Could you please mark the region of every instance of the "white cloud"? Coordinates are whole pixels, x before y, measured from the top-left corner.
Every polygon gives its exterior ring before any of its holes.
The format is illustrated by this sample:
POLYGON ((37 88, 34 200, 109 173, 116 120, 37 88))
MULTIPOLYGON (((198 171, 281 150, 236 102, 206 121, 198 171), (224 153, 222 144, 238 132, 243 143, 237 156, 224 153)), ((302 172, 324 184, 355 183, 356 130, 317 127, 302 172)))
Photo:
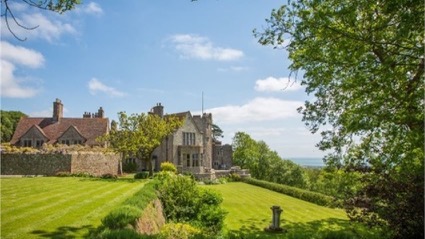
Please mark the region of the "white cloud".
POLYGON ((0 81, 1 85, 1 97, 20 98, 29 98, 35 96, 39 90, 35 88, 28 86, 28 80, 25 80, 24 78, 16 76, 15 73, 17 66, 36 68, 42 67, 44 64, 44 58, 42 54, 38 52, 24 47, 16 46, 2 40, 0 43, 1 69, 1 77, 0 81), (25 83, 27 86, 23 86, 25 83))
POLYGON ((0 46, 1 52, 0 50, 1 59, 10 62, 26 66, 33 68, 37 68, 42 66, 44 63, 44 58, 42 54, 36 51, 26 48, 20 46, 16 46, 4 41, 0 41, 0 46))
POLYGON ((115 97, 122 97, 126 95, 125 93, 119 91, 112 87, 106 85, 101 82, 97 79, 96 78, 92 78, 89 82, 88 85, 90 93, 94 95, 98 92, 102 92, 105 93, 110 96, 115 97))
POLYGON ((33 88, 29 87, 22 86, 22 82, 23 80, 19 78, 14 75, 15 67, 12 63, 1 59, 1 78, 0 82, 1 92, 1 97, 18 98, 29 98, 35 96, 38 92, 38 90, 33 88))
POLYGON ((243 105, 231 105, 209 109, 207 111, 212 113, 214 116, 214 120, 220 123, 228 124, 232 124, 242 122, 251 122, 268 121, 287 118, 294 117, 298 115, 296 109, 303 104, 303 102, 297 101, 291 101, 283 100, 275 98, 261 98, 259 97, 254 99, 243 105))
POLYGON ((242 58, 245 54, 241 51, 236 49, 228 48, 216 47, 208 38, 195 35, 187 34, 179 34, 171 37, 171 41, 174 45, 175 49, 180 53, 182 58, 208 60, 228 61, 235 60, 242 58))
POLYGON ((255 90, 263 92, 267 92, 286 91, 296 91, 300 89, 302 89, 302 87, 299 82, 293 79, 285 77, 279 78, 272 77, 268 77, 265 79, 261 79, 257 80, 255 86, 255 90))
POLYGON ((91 2, 88 4, 87 5, 83 3, 81 6, 81 11, 87 14, 93 15, 97 15, 98 16, 103 14, 103 10, 99 4, 94 2, 91 2))
MULTIPOLYGON (((71 24, 56 20, 51 17, 49 18, 45 15, 40 13, 26 14, 28 13, 23 13, 16 17, 18 23, 28 28, 35 28, 32 30, 28 30, 18 26, 9 18, 9 23, 12 30, 19 38, 27 38, 31 39, 38 38, 46 40, 49 42, 53 42, 54 40, 58 40, 61 35, 66 34, 74 34, 77 32, 71 24)), ((1 31, 2 35, 11 36, 11 34, 7 28, 4 20, 2 17, 1 24, 1 31)))

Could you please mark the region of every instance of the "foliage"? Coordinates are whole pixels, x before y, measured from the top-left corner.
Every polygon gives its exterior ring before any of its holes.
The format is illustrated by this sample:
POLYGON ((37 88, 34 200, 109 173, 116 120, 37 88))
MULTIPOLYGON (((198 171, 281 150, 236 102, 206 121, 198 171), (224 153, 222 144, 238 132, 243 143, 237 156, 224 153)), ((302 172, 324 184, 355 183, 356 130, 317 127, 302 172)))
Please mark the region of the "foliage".
POLYGON ((105 179, 116 179, 118 178, 117 175, 116 175, 109 173, 105 173, 107 174, 102 174, 100 177, 100 178, 105 179))
POLYGON ((163 162, 163 164, 162 162, 160 166, 161 170, 162 171, 166 171, 174 173, 177 173, 177 170, 174 164, 170 162, 163 162))
POLYGON ((212 137, 217 140, 219 138, 223 138, 223 131, 218 125, 214 124, 212 124, 212 137))
POLYGON ((0 124, 1 135, 0 133, 1 139, 1 143, 8 142, 11 140, 17 125, 19 121, 22 117, 26 117, 27 115, 19 111, 6 111, 0 110, 0 115, 1 119, 0 124))
POLYGON ((379 2, 370 0, 350 1, 328 1, 300 0, 290 2, 277 10, 273 10, 270 18, 266 20, 268 25, 263 32, 254 31, 261 44, 287 48, 291 61, 290 70, 304 72, 301 83, 306 86, 307 93, 314 94, 313 101, 307 101, 304 107, 299 109, 303 116, 303 120, 313 133, 323 128, 319 149, 333 151, 326 158, 326 164, 349 171, 357 171, 363 174, 361 188, 356 192, 347 196, 347 210, 352 219, 365 222, 371 225, 388 224, 393 230, 395 238, 424 238, 424 210, 424 99, 424 29, 425 7, 422 1, 415 0, 405 1, 392 0, 379 2))
POLYGON ((145 161, 149 168, 150 176, 153 176, 153 170, 151 158, 153 152, 162 142, 165 138, 175 130, 182 125, 183 122, 176 117, 169 116, 162 118, 154 114, 133 114, 129 116, 124 112, 118 112, 119 120, 119 125, 118 129, 109 131, 109 134, 103 136, 98 139, 100 141, 105 141, 109 142, 110 146, 114 151, 122 154, 122 158, 133 157, 145 161))
POLYGON ((251 178, 243 178, 242 180, 243 182, 258 186, 264 188, 277 192, 281 193, 303 200, 314 203, 318 205, 332 207, 339 206, 339 202, 334 199, 336 198, 319 193, 301 189, 294 187, 289 186, 270 182, 259 180, 251 178))
POLYGON ((197 228, 194 227, 189 224, 183 223, 175 223, 171 222, 164 225, 161 229, 158 239, 189 239, 201 235, 201 231, 197 228))
POLYGON ((141 239, 145 238, 134 230, 127 228, 123 228, 125 229, 111 230, 104 230, 101 235, 95 238, 104 239, 141 239))
POLYGON ((108 228, 111 229, 123 229, 130 225, 134 227, 138 218, 141 216, 141 210, 135 207, 131 206, 125 205, 111 211, 106 217, 102 219, 102 224, 108 228))
POLYGON ((122 165, 124 174, 125 173, 133 173, 137 171, 137 163, 133 162, 123 162, 122 165))
POLYGON ((95 177, 95 176, 89 173, 85 172, 78 172, 74 173, 68 172, 59 172, 54 176, 61 177, 78 177, 87 178, 91 178, 95 177))
POLYGON ((97 234, 101 235, 104 231, 113 230, 121 230, 130 226, 134 228, 138 218, 140 217, 142 212, 148 205, 152 201, 156 198, 155 185, 155 181, 150 181, 140 190, 123 202, 121 206, 111 211, 107 216, 102 219, 102 227, 99 228, 97 234))
POLYGON ((108 153, 112 153, 112 151, 106 148, 102 147, 92 147, 81 145, 75 145, 57 144, 53 145, 44 143, 41 148, 25 147, 19 147, 12 145, 8 143, 2 143, 1 148, 2 152, 9 153, 33 153, 46 154, 59 153, 63 154, 77 152, 91 152, 108 153))
POLYGON ((233 139, 233 156, 234 164, 249 170, 252 177, 262 180, 279 183, 302 188, 307 188, 308 184, 307 178, 302 167, 289 160, 283 160, 276 152, 271 150, 267 144, 263 141, 256 141, 250 137, 247 133, 241 132, 237 132, 233 139))
POLYGON ((149 178, 149 172, 145 171, 141 172, 139 172, 134 175, 134 179, 145 179, 149 178))
POLYGON ((241 181, 241 176, 239 174, 235 173, 230 173, 227 177, 227 181, 230 182, 236 182, 241 181))
POLYGON ((164 212, 165 216, 168 221, 184 223, 189 223, 202 228, 203 234, 214 236, 221 232, 224 225, 224 221, 226 213, 220 207, 222 200, 221 196, 215 192, 205 190, 198 188, 195 180, 187 176, 177 175, 167 172, 161 172, 159 177, 161 180, 157 187, 158 197, 161 201, 164 208, 164 212))

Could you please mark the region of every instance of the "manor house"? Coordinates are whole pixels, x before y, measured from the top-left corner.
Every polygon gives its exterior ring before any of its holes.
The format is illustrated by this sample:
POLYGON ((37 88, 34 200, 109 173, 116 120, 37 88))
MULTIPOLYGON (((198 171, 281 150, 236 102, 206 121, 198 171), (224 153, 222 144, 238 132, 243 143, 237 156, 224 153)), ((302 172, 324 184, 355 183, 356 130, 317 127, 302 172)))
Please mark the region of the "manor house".
MULTIPOLYGON (((187 111, 168 115, 177 117, 183 120, 183 125, 172 134, 166 137, 158 148, 155 149, 152 155, 152 164, 155 170, 159 170, 161 162, 172 162, 177 168, 179 172, 190 172, 197 175, 210 174, 212 169, 229 169, 232 165, 232 152, 230 144, 222 146, 220 141, 213 139, 212 125, 213 123, 212 114, 208 113, 204 113, 201 115, 192 115, 190 111, 187 111)), ((153 107, 149 113, 164 117, 164 107, 159 103, 153 107)), ((140 162, 135 161, 139 166, 138 170, 146 169, 146 165, 140 162)))
POLYGON ((91 113, 85 112, 82 118, 67 118, 63 117, 63 105, 61 100, 57 99, 53 104, 53 113, 52 117, 24 117, 20 119, 15 130, 14 134, 10 143, 15 146, 32 147, 40 147, 44 144, 64 144, 68 145, 77 144, 89 146, 103 146, 102 144, 97 142, 95 139, 109 132, 109 119, 104 117, 104 111, 101 106, 97 113, 91 113))

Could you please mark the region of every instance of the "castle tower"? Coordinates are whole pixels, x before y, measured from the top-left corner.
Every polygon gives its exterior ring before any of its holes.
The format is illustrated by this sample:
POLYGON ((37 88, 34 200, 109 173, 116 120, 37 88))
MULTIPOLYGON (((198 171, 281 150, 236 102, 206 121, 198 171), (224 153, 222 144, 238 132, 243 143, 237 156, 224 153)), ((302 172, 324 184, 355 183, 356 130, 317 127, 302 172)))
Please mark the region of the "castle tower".
POLYGON ((157 105, 153 107, 151 111, 152 113, 157 115, 162 118, 164 114, 164 107, 160 104, 162 103, 157 103, 157 105))
POLYGON ((63 116, 63 105, 60 99, 57 98, 55 102, 53 102, 53 121, 58 122, 63 116))
POLYGON ((212 168, 213 145, 212 130, 212 125, 213 123, 212 118, 212 114, 210 113, 203 113, 202 118, 204 138, 204 159, 203 157, 204 162, 204 166, 208 168, 212 168))

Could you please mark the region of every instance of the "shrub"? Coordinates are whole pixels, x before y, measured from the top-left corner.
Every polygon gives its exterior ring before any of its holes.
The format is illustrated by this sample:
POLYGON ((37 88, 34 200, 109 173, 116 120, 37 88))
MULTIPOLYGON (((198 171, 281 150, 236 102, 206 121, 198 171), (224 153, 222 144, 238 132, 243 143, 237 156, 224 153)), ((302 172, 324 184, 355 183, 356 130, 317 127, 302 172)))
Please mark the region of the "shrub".
POLYGON ((149 176, 149 172, 144 171, 142 172, 137 173, 134 175, 134 179, 147 179, 149 176))
POLYGON ((133 206, 126 205, 121 207, 120 207, 111 211, 106 217, 102 219, 102 224, 109 228, 110 229, 122 229, 128 226, 128 225, 132 225, 134 227, 137 220, 140 216, 141 214, 141 210, 133 206))
POLYGON ((242 178, 241 180, 246 183, 254 185, 287 195, 306 201, 314 203, 318 205, 325 206, 330 206, 332 207, 339 206, 339 202, 334 199, 336 198, 319 193, 309 191, 289 186, 260 180, 255 179, 251 178, 242 178))
POLYGON ((238 174, 234 173, 230 173, 227 177, 227 181, 230 182, 236 182, 241 181, 241 176, 238 174))
POLYGON ((174 164, 170 162, 163 162, 163 164, 162 162, 160 166, 161 170, 162 171, 166 171, 170 172, 177 173, 177 170, 174 164))
POLYGON ((102 175, 101 174, 100 178, 105 179, 116 179, 117 177, 117 175, 114 175, 110 173, 107 173, 102 175))
POLYGON ((135 173, 137 170, 137 163, 129 162, 125 162, 125 164, 124 162, 122 166, 123 168, 123 172, 128 173, 135 173))
POLYGON ((55 176, 60 177, 69 177, 71 174, 72 173, 66 172, 57 172, 55 176))
POLYGON ((352 239, 356 238, 353 234, 347 231, 331 231, 324 233, 324 235, 320 238, 323 239, 352 239))
POLYGON ((159 236, 157 237, 160 239, 188 239, 193 238, 199 235, 201 235, 201 231, 199 229, 192 226, 188 224, 180 223, 169 223, 165 225, 164 225, 160 232, 159 236))
POLYGON ((223 227, 226 212, 220 208, 220 205, 223 199, 222 199, 221 195, 214 191, 198 188, 195 180, 187 176, 179 175, 163 177, 165 179, 157 186, 158 196, 163 205, 166 218, 171 221, 178 222, 185 222, 202 227, 203 234, 208 235, 207 239, 220 233, 223 227))
POLYGON ((100 236, 101 239, 141 239, 143 238, 140 234, 135 231, 131 229, 120 229, 118 230, 105 230, 100 236))

